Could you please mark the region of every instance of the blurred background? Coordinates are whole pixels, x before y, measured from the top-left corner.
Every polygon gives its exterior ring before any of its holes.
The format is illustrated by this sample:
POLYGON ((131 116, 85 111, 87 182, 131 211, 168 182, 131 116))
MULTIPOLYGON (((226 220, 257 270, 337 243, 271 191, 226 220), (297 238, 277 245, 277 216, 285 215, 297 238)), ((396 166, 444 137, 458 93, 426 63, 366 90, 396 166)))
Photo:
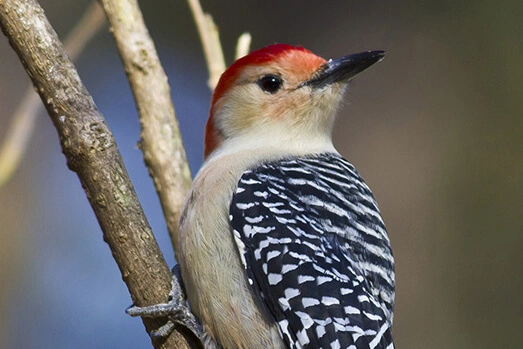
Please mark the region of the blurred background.
MULTIPOLYGON (((523 3, 519 1, 452 1, 448 0, 391 2, 377 1, 227 1, 227 6, 217 1, 201 0, 204 10, 211 13, 218 25, 228 64, 233 58, 236 39, 245 30, 253 35, 252 49, 276 42, 299 44, 328 59, 370 49, 386 49, 387 58, 355 79, 333 133, 338 150, 358 168, 377 198, 389 231, 396 259, 397 291, 394 333, 397 348, 521 348, 523 339, 523 28, 521 22, 523 3)), ((150 343, 140 321, 123 314, 131 300, 76 175, 68 170, 53 125, 42 107, 28 152, 13 179, 0 190, 0 348, 148 348, 150 343)), ((201 166, 203 130, 208 113, 210 93, 206 85, 207 72, 199 38, 186 1, 159 0, 141 2, 143 13, 170 80, 172 94, 193 173, 201 166)), ((134 103, 112 38, 106 29, 90 43, 76 64, 81 76, 112 129, 142 203, 169 265, 175 262, 155 191, 136 145, 139 138, 139 126, 134 103)), ((10 119, 30 81, 4 36, 0 38, 0 141, 4 138, 10 119)), ((63 38, 81 16, 89 1, 44 0, 40 1, 58 34, 63 38)))

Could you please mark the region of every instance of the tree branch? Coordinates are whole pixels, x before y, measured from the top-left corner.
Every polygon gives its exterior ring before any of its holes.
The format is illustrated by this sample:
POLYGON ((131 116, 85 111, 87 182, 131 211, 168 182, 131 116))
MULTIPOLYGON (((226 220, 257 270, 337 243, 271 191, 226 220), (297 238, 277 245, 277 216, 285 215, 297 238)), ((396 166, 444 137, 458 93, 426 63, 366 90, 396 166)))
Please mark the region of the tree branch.
MULTIPOLYGON (((198 31, 206 60, 209 74, 208 87, 213 91, 226 67, 222 46, 220 41, 218 28, 210 14, 204 13, 199 0, 188 0, 198 31)), ((252 39, 250 33, 243 33, 238 39, 235 55, 235 59, 245 56, 249 51, 250 44, 252 39)))
MULTIPOLYGON (((165 262, 138 200, 113 137, 103 117, 99 112, 79 77, 75 67, 65 53, 62 45, 40 7, 35 0, 0 0, 0 25, 23 64, 42 100, 58 132, 63 151, 70 169, 77 173, 102 229, 104 238, 109 246, 135 304, 141 306, 166 302, 171 285, 171 273, 165 262)), ((142 319, 148 331, 155 329, 165 323, 165 319, 142 319)), ((180 336, 170 336, 165 344, 166 347, 181 347, 185 345, 180 336)), ((162 347, 162 343, 154 343, 156 348, 162 347)))
POLYGON ((214 22, 211 15, 203 12, 202 8, 198 0, 188 0, 189 5, 193 14, 201 40, 209 72, 208 87, 213 91, 221 75, 226 68, 224 56, 220 41, 218 28, 214 22))
POLYGON ((239 38, 238 39, 235 52, 235 58, 236 60, 248 54, 249 52, 250 46, 252 39, 251 35, 249 33, 245 32, 245 33, 241 34, 239 38))
POLYGON ((101 0, 108 17, 115 40, 134 96, 138 111, 142 130, 141 137, 141 149, 143 153, 145 162, 153 179, 166 220, 169 233, 174 246, 177 245, 176 237, 181 209, 192 180, 173 104, 171 98, 167 77, 162 67, 153 42, 144 23, 142 15, 136 0, 101 0))

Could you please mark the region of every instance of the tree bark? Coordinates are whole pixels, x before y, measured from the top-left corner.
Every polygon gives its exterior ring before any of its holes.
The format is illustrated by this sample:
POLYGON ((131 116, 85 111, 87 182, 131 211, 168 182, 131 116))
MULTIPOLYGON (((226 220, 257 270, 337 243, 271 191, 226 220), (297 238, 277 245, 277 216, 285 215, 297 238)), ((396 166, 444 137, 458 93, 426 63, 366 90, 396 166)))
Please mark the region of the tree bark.
POLYGON ((184 199, 190 187, 192 179, 172 101, 167 77, 162 67, 153 42, 146 27, 136 0, 101 0, 111 26, 111 31, 114 37, 132 90, 137 107, 142 131, 140 147, 143 153, 144 159, 155 185, 166 220, 168 229, 174 248, 177 244, 176 239, 180 214, 184 199))
MULTIPOLYGON (((63 152, 67 160, 68 167, 77 174, 103 231, 103 238, 108 244, 130 293, 134 304, 141 306, 165 302, 171 287, 171 273, 157 244, 137 197, 113 137, 103 117, 97 109, 94 102, 81 81, 73 64, 66 55, 62 45, 37 2, 33 0, 0 0, 0 25, 11 45, 18 55, 42 100, 58 132, 63 152)), ((177 331, 163 343, 153 343, 156 348, 164 347, 179 348, 188 347, 184 339, 177 331)), ((142 319, 148 332, 164 324, 166 319, 142 319)))

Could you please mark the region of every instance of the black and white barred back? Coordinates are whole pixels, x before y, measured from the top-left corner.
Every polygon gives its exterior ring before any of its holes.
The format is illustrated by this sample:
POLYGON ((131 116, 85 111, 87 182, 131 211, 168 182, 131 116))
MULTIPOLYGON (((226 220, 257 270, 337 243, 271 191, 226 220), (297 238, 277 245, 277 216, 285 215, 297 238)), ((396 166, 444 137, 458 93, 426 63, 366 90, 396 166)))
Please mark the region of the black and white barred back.
POLYGON ((280 160, 257 167, 243 173, 230 206, 230 217, 235 239, 250 282, 269 315, 276 319, 283 341, 291 348, 394 348, 391 333, 394 297, 394 263, 387 233, 372 193, 353 166, 337 154, 321 154, 307 157, 280 160))

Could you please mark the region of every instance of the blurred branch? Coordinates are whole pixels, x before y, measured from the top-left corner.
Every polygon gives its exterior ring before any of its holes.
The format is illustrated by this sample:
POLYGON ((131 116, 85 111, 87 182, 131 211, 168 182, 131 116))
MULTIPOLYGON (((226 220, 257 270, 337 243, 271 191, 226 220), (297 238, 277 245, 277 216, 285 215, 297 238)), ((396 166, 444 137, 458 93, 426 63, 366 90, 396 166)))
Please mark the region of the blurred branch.
MULTIPOLYGON (((24 155, 33 133, 37 115, 41 103, 31 84, 27 89, 14 114, 10 125, 0 149, 0 188, 12 177, 24 155)), ((99 32, 106 22, 103 11, 98 2, 93 1, 86 10, 82 18, 68 35, 64 42, 65 49, 71 60, 76 60, 89 41, 99 32)))
MULTIPOLYGON (((219 36, 219 31, 210 14, 204 13, 199 0, 188 0, 189 5, 196 23, 202 44, 206 60, 209 73, 208 86, 212 92, 217 84, 222 73, 225 71, 226 67, 223 51, 219 36)), ((249 51, 250 44, 252 39, 250 33, 243 33, 238 40, 236 48, 235 59, 245 56, 249 51)))
MULTIPOLYGON (((138 200, 111 132, 79 77, 74 65, 65 53, 63 46, 46 18, 42 9, 35 0, 0 0, 0 25, 3 32, 18 55, 41 98, 59 134, 62 149, 70 169, 77 173, 103 232, 103 237, 109 246, 135 304, 141 306, 166 302, 171 286, 171 273, 165 262, 138 200)), ((142 319, 148 332, 158 328, 165 323, 166 319, 142 319)), ((172 348, 179 345, 180 336, 170 336, 165 344, 172 348)), ((162 343, 154 343, 156 347, 161 347, 162 343)))
POLYGON ((224 56, 219 37, 219 31, 210 14, 204 13, 200 4, 199 0, 188 0, 189 5, 193 14, 201 40, 209 72, 208 87, 213 91, 221 75, 226 68, 224 56))
POLYGON ((90 40, 107 24, 106 19, 102 8, 97 1, 92 1, 87 8, 79 22, 75 25, 64 41, 64 47, 68 55, 71 60, 76 60, 90 40))
POLYGON ((248 54, 249 52, 250 47, 252 39, 251 35, 248 32, 241 34, 237 42, 235 57, 235 59, 238 59, 248 54))

